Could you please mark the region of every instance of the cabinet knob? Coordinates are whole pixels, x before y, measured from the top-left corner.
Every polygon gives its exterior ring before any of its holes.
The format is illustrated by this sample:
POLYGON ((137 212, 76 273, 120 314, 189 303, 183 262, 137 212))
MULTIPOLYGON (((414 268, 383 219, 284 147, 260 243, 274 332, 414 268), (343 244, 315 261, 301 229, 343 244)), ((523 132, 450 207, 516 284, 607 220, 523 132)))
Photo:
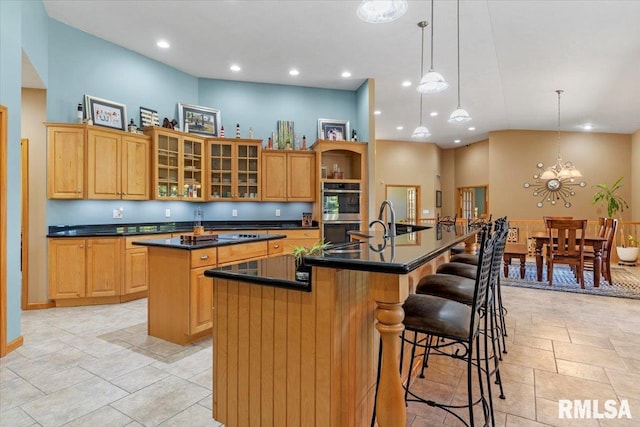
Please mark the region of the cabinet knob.
POLYGON ((200 257, 201 260, 205 260, 209 258, 210 257, 206 254, 202 255, 200 257))
POLYGON ((83 246, 82 244, 78 247, 83 248, 84 248, 84 244, 83 246))
POLYGON ((88 246, 87 244, 87 248, 91 248, 91 247, 90 243, 88 246))
POLYGON ((277 249, 280 247, 278 244, 274 244, 274 248, 277 249))

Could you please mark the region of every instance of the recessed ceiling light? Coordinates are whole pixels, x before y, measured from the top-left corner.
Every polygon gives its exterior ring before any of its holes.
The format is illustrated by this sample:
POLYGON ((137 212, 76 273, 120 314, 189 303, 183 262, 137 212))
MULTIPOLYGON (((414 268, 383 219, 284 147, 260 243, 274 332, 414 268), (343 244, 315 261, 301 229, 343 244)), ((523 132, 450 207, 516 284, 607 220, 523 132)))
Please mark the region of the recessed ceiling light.
POLYGON ((407 87, 411 86, 412 83, 409 81, 404 81, 403 83, 402 81, 402 85, 403 87, 407 87))
POLYGON ((379 110, 375 110, 374 113, 374 115, 380 115, 381 113, 381 111, 379 110))
POLYGON ((469 131, 473 131, 476 130, 476 127, 472 126, 468 128, 469 131))
POLYGON ((291 76, 295 76, 299 75, 299 71, 296 69, 291 69, 289 72, 289 73, 291 76))
POLYGON ((396 129, 398 130, 402 130, 405 128, 402 126, 397 126, 396 129))
POLYGON ((456 144, 461 142, 461 140, 460 139, 456 139, 455 138, 454 143, 456 143, 456 144))
POLYGON ((170 47, 170 44, 168 42, 164 40, 161 40, 157 42, 157 46, 165 49, 170 47))
POLYGON ((592 124, 588 123, 584 125, 583 124, 583 129, 588 131, 593 129, 594 128, 592 124))
POLYGON ((438 116, 439 113, 435 111, 431 112, 430 115, 431 117, 435 117, 438 116))
POLYGON ((349 71, 345 71, 340 75, 344 78, 346 78, 351 77, 351 73, 349 71))
POLYGON ((230 66, 230 70, 236 72, 241 71, 241 67, 239 65, 235 64, 234 64, 230 66))

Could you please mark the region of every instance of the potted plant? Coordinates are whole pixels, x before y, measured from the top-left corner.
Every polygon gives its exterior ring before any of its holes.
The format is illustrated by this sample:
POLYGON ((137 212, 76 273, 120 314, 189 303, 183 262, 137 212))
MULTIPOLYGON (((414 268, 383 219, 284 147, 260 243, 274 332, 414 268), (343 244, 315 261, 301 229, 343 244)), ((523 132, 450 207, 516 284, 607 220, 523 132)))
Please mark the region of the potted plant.
POLYGON ((296 269, 296 280, 308 281, 309 279, 310 267, 304 264, 304 256, 309 255, 313 256, 322 254, 329 244, 323 240, 317 240, 311 247, 295 245, 291 246, 292 250, 292 255, 294 256, 296 269))
POLYGON ((606 208, 609 217, 618 217, 621 246, 617 246, 616 250, 620 261, 633 263, 637 260, 640 249, 637 245, 636 239, 630 234, 626 240, 621 215, 625 208, 629 208, 628 203, 619 195, 619 191, 622 186, 623 177, 620 177, 610 186, 606 184, 599 184, 595 187, 599 189, 593 196, 593 204, 601 203, 606 208))

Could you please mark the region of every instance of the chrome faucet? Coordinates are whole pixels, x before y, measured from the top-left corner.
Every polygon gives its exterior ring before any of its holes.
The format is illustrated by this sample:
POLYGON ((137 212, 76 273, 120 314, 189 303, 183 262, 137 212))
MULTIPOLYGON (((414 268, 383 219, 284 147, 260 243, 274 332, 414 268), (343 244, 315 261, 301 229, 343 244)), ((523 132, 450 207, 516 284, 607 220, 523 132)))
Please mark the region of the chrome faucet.
POLYGON ((385 207, 387 207, 389 212, 389 225, 385 237, 396 237, 396 231, 395 212, 391 201, 387 199, 383 201, 380 207, 378 218, 379 221, 383 221, 383 218, 385 207))
POLYGON ((384 237, 386 238, 388 233, 387 225, 380 219, 374 219, 376 220, 372 220, 369 224, 369 228, 371 228, 375 223, 380 224, 383 228, 384 237))

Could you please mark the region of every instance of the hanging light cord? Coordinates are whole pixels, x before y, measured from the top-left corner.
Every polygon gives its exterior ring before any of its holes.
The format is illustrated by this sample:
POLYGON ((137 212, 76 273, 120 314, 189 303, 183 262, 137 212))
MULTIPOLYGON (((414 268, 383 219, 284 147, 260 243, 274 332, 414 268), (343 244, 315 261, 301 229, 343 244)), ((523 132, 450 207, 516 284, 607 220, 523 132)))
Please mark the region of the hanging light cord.
POLYGON ((558 129, 557 136, 558 154, 558 158, 559 160, 561 156, 560 153, 560 145, 561 137, 560 139, 561 127, 561 111, 560 102, 561 95, 563 92, 563 90, 556 90, 556 92, 558 96, 558 129))
MULTIPOLYGON (((421 57, 420 74, 421 76, 424 71, 424 27, 429 24, 425 21, 422 21, 418 24, 421 28, 422 33, 421 48, 421 57)), ((419 121, 420 125, 422 125, 423 107, 423 95, 424 94, 420 93, 420 114, 419 121)))
POLYGON ((460 15, 459 10, 460 0, 457 0, 457 57, 458 65, 457 69, 458 89, 458 108, 460 108, 460 27, 459 23, 460 19, 460 15))
POLYGON ((431 42, 430 60, 431 64, 430 66, 430 70, 433 70, 434 66, 433 67, 434 47, 434 0, 431 0, 431 42))

